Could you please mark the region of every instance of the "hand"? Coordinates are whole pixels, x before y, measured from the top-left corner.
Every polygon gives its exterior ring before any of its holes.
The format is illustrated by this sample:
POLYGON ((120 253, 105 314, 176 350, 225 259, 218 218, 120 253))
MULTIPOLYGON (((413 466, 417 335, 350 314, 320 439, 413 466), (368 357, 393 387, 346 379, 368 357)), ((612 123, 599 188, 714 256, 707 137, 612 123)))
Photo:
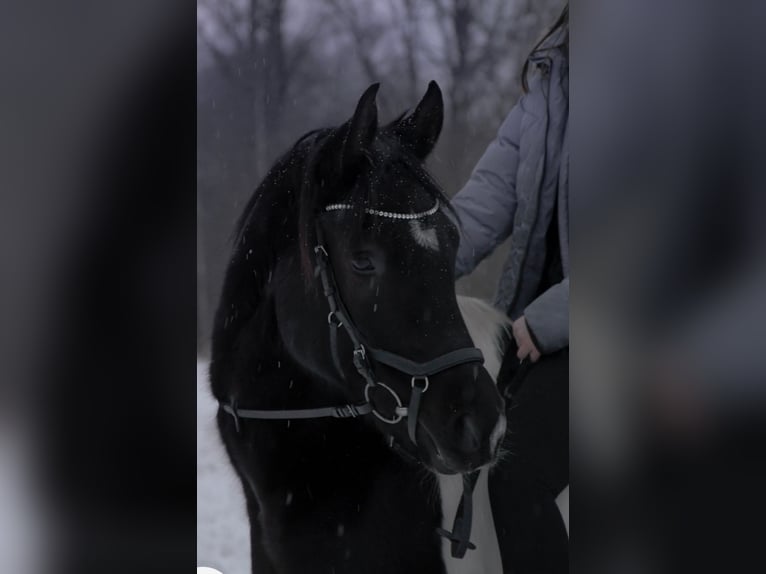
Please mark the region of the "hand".
POLYGON ((517 357, 521 362, 528 357, 535 363, 540 358, 541 354, 535 345, 529 332, 524 315, 512 323, 512 332, 517 345, 517 357))

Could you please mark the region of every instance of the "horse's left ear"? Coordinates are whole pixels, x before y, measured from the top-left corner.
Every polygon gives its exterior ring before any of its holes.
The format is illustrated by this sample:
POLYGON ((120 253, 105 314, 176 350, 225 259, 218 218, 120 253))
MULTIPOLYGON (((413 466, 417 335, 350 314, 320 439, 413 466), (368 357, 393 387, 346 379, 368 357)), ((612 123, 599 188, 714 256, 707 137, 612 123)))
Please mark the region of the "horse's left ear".
POLYGON ((430 81, 426 93, 412 114, 407 115, 393 126, 393 131, 397 136, 402 144, 421 160, 425 159, 432 151, 439 137, 443 125, 444 107, 442 93, 436 81, 430 81))

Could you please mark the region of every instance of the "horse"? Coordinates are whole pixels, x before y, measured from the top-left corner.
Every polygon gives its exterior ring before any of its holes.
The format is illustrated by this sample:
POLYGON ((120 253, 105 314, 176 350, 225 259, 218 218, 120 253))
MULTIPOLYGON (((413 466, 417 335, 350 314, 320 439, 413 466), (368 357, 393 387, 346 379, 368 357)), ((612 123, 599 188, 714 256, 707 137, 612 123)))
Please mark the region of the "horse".
POLYGON ((504 571, 489 498, 489 469, 499 461, 506 432, 506 403, 493 378, 498 373, 507 319, 484 303, 457 300, 453 267, 460 234, 448 200, 423 164, 435 146, 443 125, 444 105, 439 86, 433 81, 414 110, 381 127, 378 123, 375 83, 363 93, 351 118, 340 126, 307 132, 272 166, 248 202, 235 228, 233 253, 226 272, 213 330, 210 376, 213 395, 219 403, 217 423, 224 446, 243 487, 251 529, 251 557, 253 573, 470 573, 504 571))

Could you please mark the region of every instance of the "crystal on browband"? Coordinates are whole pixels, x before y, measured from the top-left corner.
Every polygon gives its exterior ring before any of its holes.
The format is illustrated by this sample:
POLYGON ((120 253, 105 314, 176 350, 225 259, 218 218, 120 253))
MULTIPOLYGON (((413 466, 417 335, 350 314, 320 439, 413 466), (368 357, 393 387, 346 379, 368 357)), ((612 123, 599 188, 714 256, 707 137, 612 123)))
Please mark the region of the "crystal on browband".
MULTIPOLYGON (((435 214, 439 208, 439 202, 437 199, 434 206, 428 210, 416 213, 399 213, 380 210, 365 207, 364 212, 370 215, 393 219, 410 220, 417 219, 435 214)), ((339 203, 327 205, 324 209, 326 212, 344 210, 350 210, 354 208, 351 204, 339 203)))

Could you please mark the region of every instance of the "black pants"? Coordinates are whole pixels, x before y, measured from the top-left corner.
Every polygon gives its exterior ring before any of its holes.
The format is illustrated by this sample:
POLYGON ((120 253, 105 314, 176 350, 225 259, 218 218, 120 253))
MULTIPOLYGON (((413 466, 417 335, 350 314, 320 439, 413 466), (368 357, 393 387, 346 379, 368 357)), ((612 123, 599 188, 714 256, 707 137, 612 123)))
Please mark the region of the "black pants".
POLYGON ((556 497, 569 482, 569 404, 568 349, 544 356, 536 363, 519 368, 515 346, 512 342, 498 378, 498 385, 507 402, 508 432, 504 447, 508 453, 490 476, 490 483, 496 527, 502 542, 504 569, 515 574, 538 573, 559 573, 568 571, 568 537, 555 501, 556 497))

